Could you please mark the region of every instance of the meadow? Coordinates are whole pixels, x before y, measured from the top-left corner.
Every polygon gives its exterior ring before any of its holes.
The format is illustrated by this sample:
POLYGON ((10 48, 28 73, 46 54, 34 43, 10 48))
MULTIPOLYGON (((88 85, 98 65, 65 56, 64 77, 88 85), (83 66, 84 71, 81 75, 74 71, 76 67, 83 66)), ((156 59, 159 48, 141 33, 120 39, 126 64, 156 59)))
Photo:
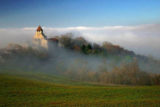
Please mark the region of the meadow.
POLYGON ((0 72, 0 106, 3 107, 160 107, 160 86, 138 86, 116 85, 106 85, 94 83, 82 82, 68 79, 64 77, 61 77, 53 75, 49 75, 44 73, 40 73, 36 72, 37 73, 29 72, 0 72))

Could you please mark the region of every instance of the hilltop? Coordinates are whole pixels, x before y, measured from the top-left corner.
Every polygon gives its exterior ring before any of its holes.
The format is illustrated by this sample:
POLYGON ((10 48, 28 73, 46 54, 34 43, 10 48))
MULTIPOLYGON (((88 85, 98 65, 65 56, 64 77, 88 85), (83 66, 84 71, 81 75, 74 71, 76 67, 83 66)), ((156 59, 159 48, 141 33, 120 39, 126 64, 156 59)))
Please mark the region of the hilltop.
POLYGON ((15 44, 11 44, 5 48, 0 50, 0 59, 1 71, 11 70, 14 71, 24 71, 45 72, 50 74, 67 76, 65 77, 70 78, 74 80, 86 81, 102 83, 107 84, 116 84, 139 85, 145 85, 160 84, 159 75, 160 65, 160 61, 158 61, 148 57, 140 55, 137 55, 133 52, 125 49, 117 45, 112 44, 105 41, 101 46, 97 44, 88 42, 88 41, 81 37, 74 37, 70 34, 64 34, 66 35, 57 36, 53 38, 50 38, 49 43, 50 44, 47 50, 40 49, 33 46, 26 46, 15 44))

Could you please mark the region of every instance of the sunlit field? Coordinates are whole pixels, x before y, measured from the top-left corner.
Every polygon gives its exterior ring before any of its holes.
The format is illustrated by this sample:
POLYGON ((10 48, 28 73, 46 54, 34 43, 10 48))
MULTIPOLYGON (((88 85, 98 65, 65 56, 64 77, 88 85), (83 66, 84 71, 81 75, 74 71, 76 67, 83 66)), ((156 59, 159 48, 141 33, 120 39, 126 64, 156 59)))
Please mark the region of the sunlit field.
POLYGON ((52 75, 47 75, 40 73, 30 73, 32 72, 24 73, 11 73, 7 72, 9 73, 1 73, 0 78, 0 106, 5 107, 20 107, 24 106, 29 107, 35 107, 46 106, 44 107, 50 106, 48 107, 57 106, 64 107, 68 106, 69 107, 73 106, 92 107, 98 107, 102 106, 109 107, 158 107, 160 106, 160 86, 135 86, 109 85, 98 85, 95 83, 88 83, 70 80, 65 78, 52 75))

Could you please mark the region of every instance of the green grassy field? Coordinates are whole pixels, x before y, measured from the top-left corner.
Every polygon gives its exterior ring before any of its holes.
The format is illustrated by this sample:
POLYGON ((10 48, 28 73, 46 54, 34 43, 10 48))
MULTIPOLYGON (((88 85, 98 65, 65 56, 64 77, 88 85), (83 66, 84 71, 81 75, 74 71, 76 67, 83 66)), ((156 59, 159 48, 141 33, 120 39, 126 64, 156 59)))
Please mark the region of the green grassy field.
POLYGON ((64 78, 51 75, 47 75, 39 73, 22 73, 18 72, 20 73, 0 73, 0 106, 3 107, 58 107, 93 107, 160 107, 160 86, 114 86, 100 85, 82 82, 75 81, 64 78))

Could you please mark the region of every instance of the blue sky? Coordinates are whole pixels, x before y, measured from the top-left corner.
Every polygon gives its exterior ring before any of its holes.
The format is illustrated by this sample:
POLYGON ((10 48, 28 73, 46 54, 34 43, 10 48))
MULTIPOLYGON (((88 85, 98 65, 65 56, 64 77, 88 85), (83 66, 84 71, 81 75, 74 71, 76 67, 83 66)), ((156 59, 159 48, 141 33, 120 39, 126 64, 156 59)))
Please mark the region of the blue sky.
POLYGON ((39 24, 43 26, 52 27, 60 27, 81 26, 92 26, 96 27, 103 26, 122 25, 124 26, 147 24, 159 24, 160 22, 160 0, 0 0, 0 26, 1 28, 34 27, 39 25, 39 24))
POLYGON ((108 41, 112 43, 117 44, 127 49, 132 50, 138 54, 151 55, 160 58, 160 42, 160 0, 0 0, 0 48, 10 43, 16 43, 24 41, 31 41, 32 38, 38 25, 42 26, 46 35, 50 37, 51 36, 68 32, 75 32, 86 38, 91 41, 95 42, 99 42, 108 41))

